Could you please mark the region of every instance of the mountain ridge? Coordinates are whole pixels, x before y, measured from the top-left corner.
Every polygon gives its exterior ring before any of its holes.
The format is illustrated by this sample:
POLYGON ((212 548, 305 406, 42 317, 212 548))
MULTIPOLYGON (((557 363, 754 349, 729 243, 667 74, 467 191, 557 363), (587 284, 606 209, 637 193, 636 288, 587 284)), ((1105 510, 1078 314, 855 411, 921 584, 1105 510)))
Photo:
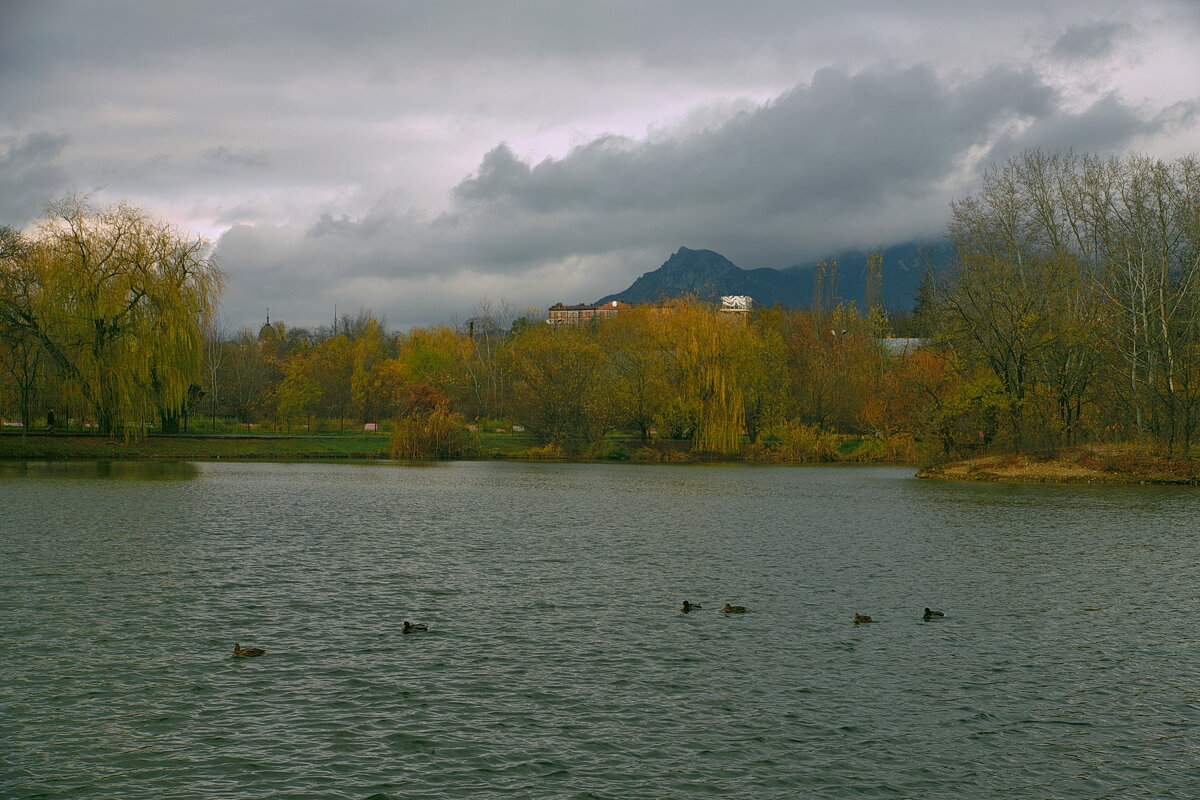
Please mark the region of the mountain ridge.
MULTIPOLYGON (((596 303, 606 303, 617 300, 633 303, 657 302, 692 294, 702 300, 715 301, 725 295, 749 295, 758 305, 771 306, 777 303, 789 308, 806 308, 812 305, 817 263, 796 265, 782 269, 764 267, 744 269, 715 251, 682 246, 657 268, 643 274, 624 290, 603 297, 596 303)), ((932 242, 912 241, 877 250, 883 257, 883 303, 889 310, 911 310, 919 286, 927 269, 937 269, 946 262, 946 245, 932 242)), ((837 300, 864 303, 867 279, 867 251, 847 250, 824 261, 838 263, 837 300)))

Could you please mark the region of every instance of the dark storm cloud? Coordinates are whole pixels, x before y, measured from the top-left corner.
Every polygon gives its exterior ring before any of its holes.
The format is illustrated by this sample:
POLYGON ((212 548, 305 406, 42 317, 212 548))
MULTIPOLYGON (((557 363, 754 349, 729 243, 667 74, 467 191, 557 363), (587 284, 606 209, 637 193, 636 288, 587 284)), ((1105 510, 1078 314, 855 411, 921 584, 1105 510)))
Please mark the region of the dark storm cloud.
POLYGON ((1031 72, 998 69, 960 87, 945 86, 927 65, 896 72, 874 70, 853 74, 833 68, 819 70, 810 84, 797 87, 754 112, 740 114, 718 129, 688 138, 646 144, 608 136, 579 147, 562 160, 547 159, 531 169, 502 145, 486 155, 477 175, 459 184, 454 195, 465 207, 516 206, 535 213, 585 208, 598 214, 630 209, 670 211, 685 205, 700 209, 710 206, 721 212, 739 207, 744 215, 790 214, 803 207, 845 207, 879 203, 887 194, 917 189, 948 174, 965 148, 983 143, 997 125, 1011 119, 1047 117, 1052 111, 1055 92, 1031 72))
POLYGON ((42 208, 68 186, 68 177, 57 162, 70 137, 39 131, 22 138, 12 137, 0 140, 0 224, 21 227, 40 214, 42 208))
POLYGON ((1049 50, 1052 57, 1065 61, 1106 59, 1113 54, 1120 39, 1132 32, 1129 24, 1106 21, 1069 27, 1062 35, 1058 37, 1049 50))
POLYGON ((744 266, 783 266, 840 249, 939 234, 949 198, 966 191, 979 168, 1030 145, 1100 151, 1139 146, 1169 157, 1194 146, 1197 14, 1191 0, 964 3, 950 8, 939 0, 808 5, 786 0, 574 0, 310 3, 230 0, 185 4, 141 0, 0 2, 0 212, 19 224, 54 194, 89 191, 98 204, 124 200, 214 239, 230 280, 228 316, 259 320, 266 304, 295 321, 324 319, 330 305, 385 304, 392 322, 428 322, 485 294, 539 302, 600 297, 659 264, 679 245, 715 248, 744 266))
MULTIPOLYGON (((523 214, 570 224, 585 215, 594 222, 570 236, 552 237, 569 250, 571 240, 591 244, 589 228, 626 243, 647 244, 654 239, 684 243, 717 237, 749 246, 756 265, 783 266, 814 255, 815 248, 867 243, 892 235, 875 221, 882 211, 930 194, 936 185, 952 176, 969 149, 984 146, 1009 122, 1052 118, 1057 93, 1032 72, 998 69, 957 87, 945 83, 926 65, 895 72, 878 69, 853 74, 834 68, 821 69, 809 84, 799 86, 753 112, 741 113, 719 128, 685 138, 651 142, 605 137, 578 147, 565 157, 527 166, 502 144, 485 156, 477 174, 459 184, 453 193, 459 204, 453 214, 462 227, 503 228, 523 214)), ((941 219, 929 219, 924 233, 940 225, 941 219)))
MULTIPOLYGON (((740 265, 784 267, 853 247, 870 248, 943 231, 948 201, 984 166, 1028 147, 1113 151, 1165 124, 1109 95, 1075 113, 1061 109, 1057 90, 1033 71, 999 67, 960 84, 940 77, 928 65, 895 71, 879 68, 855 72, 828 67, 774 100, 698 132, 650 140, 608 135, 580 144, 563 157, 528 163, 502 143, 484 154, 476 171, 453 188, 451 208, 432 218, 380 205, 362 218, 322 216, 305 231, 282 235, 274 269, 290 269, 295 292, 314 292, 330 278, 372 286, 377 299, 420 281, 425 298, 439 297, 428 276, 443 285, 538 284, 534 277, 571 264, 569 280, 526 293, 544 304, 566 296, 583 300, 622 288, 629 278, 612 273, 616 260, 634 274, 654 268, 680 245, 709 248, 731 255, 740 265)), ((233 263, 252 264, 253 229, 223 238, 219 254, 233 263)), ((264 263, 251 271, 264 274, 273 269, 264 263)), ((442 302, 449 306, 455 293, 447 289, 442 302)))
POLYGON ((1071 150, 1082 153, 1110 153, 1126 148, 1139 137, 1162 131, 1169 123, 1169 119, 1161 114, 1146 118, 1115 96, 1109 94, 1077 113, 1055 112, 1039 118, 1018 134, 1007 135, 996 142, 991 152, 993 162, 1003 161, 1025 149, 1034 148, 1049 152, 1064 152, 1071 150))

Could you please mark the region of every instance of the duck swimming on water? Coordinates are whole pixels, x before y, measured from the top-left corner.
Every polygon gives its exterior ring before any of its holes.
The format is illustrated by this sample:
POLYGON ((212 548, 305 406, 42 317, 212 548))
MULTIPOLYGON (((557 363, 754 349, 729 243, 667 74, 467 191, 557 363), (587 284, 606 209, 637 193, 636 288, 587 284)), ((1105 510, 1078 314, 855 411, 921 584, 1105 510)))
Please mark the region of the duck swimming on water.
POLYGON ((726 603, 722 611, 727 614, 736 613, 748 613, 749 609, 743 606, 734 606, 726 603))
POLYGON ((244 649, 240 648, 240 644, 235 643, 235 646, 232 653, 232 657, 253 657, 260 656, 266 653, 266 650, 259 648, 250 648, 244 649))
POLYGON ((428 631, 428 626, 424 624, 413 624, 408 621, 404 621, 402 628, 401 633, 406 634, 428 631))
POLYGON ((855 613, 853 616, 853 623, 856 625, 863 623, 870 623, 874 622, 871 616, 855 613))
POLYGON ((946 615, 943 612, 931 610, 927 606, 924 610, 923 619, 928 620, 942 618, 946 615))
POLYGON ((685 613, 695 609, 701 609, 703 605, 699 604, 694 604, 689 601, 685 599, 680 606, 680 610, 685 613))

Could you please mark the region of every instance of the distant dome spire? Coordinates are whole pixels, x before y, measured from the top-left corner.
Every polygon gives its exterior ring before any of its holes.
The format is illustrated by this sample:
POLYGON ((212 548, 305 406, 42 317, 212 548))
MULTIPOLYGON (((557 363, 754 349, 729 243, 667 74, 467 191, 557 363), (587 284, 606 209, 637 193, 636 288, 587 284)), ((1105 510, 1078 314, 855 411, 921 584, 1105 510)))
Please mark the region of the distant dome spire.
POLYGON ((264 324, 260 329, 258 333, 258 341, 267 341, 274 342, 279 340, 279 333, 270 322, 269 311, 269 306, 267 309, 266 320, 264 324))

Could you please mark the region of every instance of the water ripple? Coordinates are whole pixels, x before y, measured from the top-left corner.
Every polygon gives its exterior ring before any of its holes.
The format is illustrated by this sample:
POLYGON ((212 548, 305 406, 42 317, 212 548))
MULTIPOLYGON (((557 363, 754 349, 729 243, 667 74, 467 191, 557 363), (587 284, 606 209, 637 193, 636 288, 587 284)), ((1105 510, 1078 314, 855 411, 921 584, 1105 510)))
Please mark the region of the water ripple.
POLYGON ((0 762, 0 797, 175 798, 254 796, 309 798, 778 798, 1195 797, 1200 793, 1194 735, 1200 712, 1193 571, 1200 500, 1186 490, 936 485, 912 481, 907 470, 480 464, 412 468, 393 465, 213 464, 108 468, 30 464, 0 472, 5 507, 0 527, 0 762), (229 658, 234 641, 270 651, 256 660, 229 658), (724 602, 749 605, 753 613, 727 617, 718 610, 724 602), (427 634, 400 635, 404 619, 429 624, 427 634), (926 604, 948 610, 936 623, 919 618, 926 604), (706 608, 683 615, 674 609, 685 596, 706 608), (870 613, 879 624, 851 626, 854 612, 870 613))

